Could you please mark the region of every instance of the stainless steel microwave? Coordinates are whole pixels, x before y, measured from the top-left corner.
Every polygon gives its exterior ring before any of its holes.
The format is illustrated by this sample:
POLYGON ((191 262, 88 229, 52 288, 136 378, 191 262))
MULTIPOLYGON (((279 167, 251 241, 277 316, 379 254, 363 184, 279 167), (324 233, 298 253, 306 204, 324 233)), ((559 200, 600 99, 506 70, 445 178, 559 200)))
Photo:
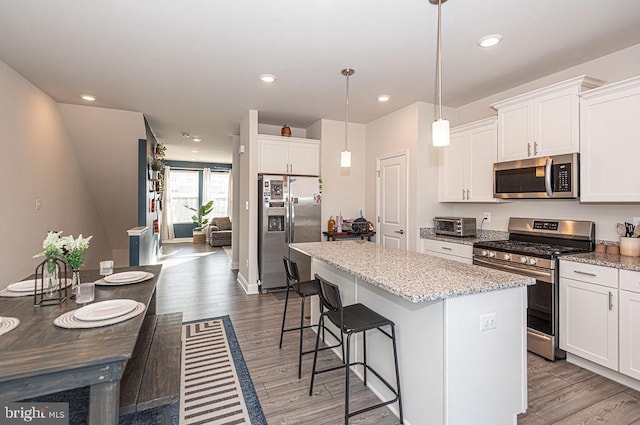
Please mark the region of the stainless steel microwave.
POLYGON ((560 155, 497 163, 494 164, 494 197, 512 199, 566 198, 579 198, 579 153, 560 155))

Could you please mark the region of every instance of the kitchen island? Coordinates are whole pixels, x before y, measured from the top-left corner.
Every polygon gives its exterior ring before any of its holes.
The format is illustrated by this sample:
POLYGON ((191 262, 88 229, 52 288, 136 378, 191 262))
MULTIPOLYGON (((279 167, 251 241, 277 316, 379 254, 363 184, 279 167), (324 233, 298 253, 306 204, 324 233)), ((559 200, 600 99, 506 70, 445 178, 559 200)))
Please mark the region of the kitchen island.
MULTIPOLYGON (((396 325, 405 424, 491 425, 516 424, 518 414, 525 411, 527 406, 526 325, 527 286, 536 281, 522 276, 362 241, 335 242, 294 243, 290 247, 312 257, 312 272, 338 285, 345 305, 360 302, 394 321, 396 325)), ((367 335, 368 362, 388 380, 394 383, 391 345, 385 336, 376 331, 367 335)), ((369 374, 368 385, 374 393, 385 400, 391 397, 390 391, 369 374)), ((362 359, 362 346, 360 338, 353 346, 352 358, 362 359)), ((318 323, 318 300, 312 299, 312 322, 318 323)), ((397 403, 389 407, 397 416, 397 403)), ((362 379, 362 369, 354 370, 362 379)))

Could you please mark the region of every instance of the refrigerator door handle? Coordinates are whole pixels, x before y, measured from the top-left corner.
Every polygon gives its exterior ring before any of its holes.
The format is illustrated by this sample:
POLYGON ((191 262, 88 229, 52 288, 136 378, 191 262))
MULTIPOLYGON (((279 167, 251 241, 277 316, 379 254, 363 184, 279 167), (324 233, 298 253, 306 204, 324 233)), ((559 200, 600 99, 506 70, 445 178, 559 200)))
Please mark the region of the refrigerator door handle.
POLYGON ((290 219, 289 223, 290 235, 289 242, 292 243, 296 240, 294 238, 295 236, 294 230, 295 216, 295 211, 294 200, 296 199, 291 196, 290 197, 290 219))
POLYGON ((289 196, 285 195, 285 216, 284 221, 285 219, 284 225, 285 241, 288 245, 289 241, 290 243, 289 238, 290 216, 289 211, 289 202, 288 197, 289 196))

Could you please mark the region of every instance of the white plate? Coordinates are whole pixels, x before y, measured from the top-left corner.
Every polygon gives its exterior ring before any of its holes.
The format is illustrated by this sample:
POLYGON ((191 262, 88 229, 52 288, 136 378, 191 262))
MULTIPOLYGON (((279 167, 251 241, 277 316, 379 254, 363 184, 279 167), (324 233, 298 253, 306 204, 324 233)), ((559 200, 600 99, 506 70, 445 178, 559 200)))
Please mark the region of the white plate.
POLYGON ((27 280, 19 282, 14 283, 7 286, 7 289, 13 292, 33 292, 34 290, 35 283, 35 279, 29 279, 31 280, 27 280))
POLYGON ((96 281, 95 282, 96 285, 105 286, 115 286, 133 284, 139 283, 153 278, 155 275, 152 273, 145 272, 145 275, 141 277, 138 279, 131 281, 124 281, 108 282, 104 280, 106 279, 100 279, 96 281))
MULTIPOLYGON (((20 293, 29 292, 33 293, 34 291, 35 279, 32 279, 18 282, 8 285, 6 289, 11 292, 20 293)), ((44 290, 47 290, 48 283, 45 280, 44 286, 44 290)), ((67 279, 67 285, 73 281, 71 279, 67 279)), ((56 291, 59 285, 55 285, 56 291)))
POLYGON ((137 303, 135 309, 128 313, 111 319, 99 321, 86 321, 78 320, 75 316, 75 310, 70 311, 59 316, 53 321, 54 325, 60 327, 68 329, 84 329, 97 328, 124 322, 139 315, 144 312, 146 308, 144 303, 137 303))
POLYGON ((97 321, 106 320, 127 314, 135 309, 137 304, 136 300, 124 299, 114 299, 90 304, 74 311, 74 315, 76 319, 84 321, 97 321))
POLYGON ((129 272, 123 272, 110 275, 104 277, 105 282, 114 283, 129 282, 136 281, 143 278, 147 276, 147 272, 143 271, 133 271, 129 272))

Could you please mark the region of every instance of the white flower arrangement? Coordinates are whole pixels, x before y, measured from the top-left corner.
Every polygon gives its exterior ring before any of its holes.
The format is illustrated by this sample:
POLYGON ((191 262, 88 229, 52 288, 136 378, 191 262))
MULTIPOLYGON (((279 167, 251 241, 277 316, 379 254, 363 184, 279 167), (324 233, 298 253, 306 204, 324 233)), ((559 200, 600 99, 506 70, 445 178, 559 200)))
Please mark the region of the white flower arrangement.
POLYGON ((56 231, 49 231, 46 237, 43 242, 44 251, 35 255, 34 254, 34 258, 45 256, 47 260, 52 260, 60 257, 63 253, 64 242, 61 237, 62 231, 54 232, 56 231))
MULTIPOLYGON (((81 233, 76 240, 71 235, 62 237, 62 231, 49 231, 43 242, 44 251, 35 255, 34 258, 43 256, 48 260, 54 260, 58 258, 64 258, 67 263, 73 270, 77 270, 84 264, 84 251, 88 249, 92 235, 84 239, 81 233)), ((49 262, 54 267, 53 261, 49 262)))
POLYGON ((84 239, 81 233, 75 241, 71 235, 60 238, 63 240, 64 258, 72 269, 73 270, 77 270, 84 264, 84 251, 88 249, 90 239, 91 241, 92 235, 84 239))

